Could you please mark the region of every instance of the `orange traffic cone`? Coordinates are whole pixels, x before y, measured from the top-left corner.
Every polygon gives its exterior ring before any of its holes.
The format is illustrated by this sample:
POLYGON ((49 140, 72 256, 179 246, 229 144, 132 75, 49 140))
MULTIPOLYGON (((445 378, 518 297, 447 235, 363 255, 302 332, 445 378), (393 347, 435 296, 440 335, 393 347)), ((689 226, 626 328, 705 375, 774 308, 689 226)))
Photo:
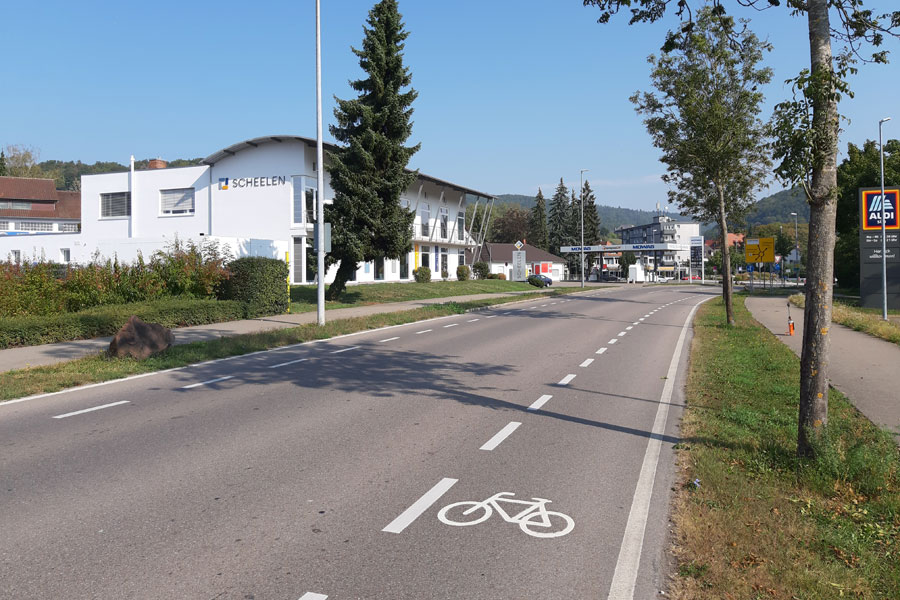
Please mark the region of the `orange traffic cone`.
POLYGON ((793 337, 794 333, 794 324, 793 320, 789 317, 788 322, 788 335, 793 337))

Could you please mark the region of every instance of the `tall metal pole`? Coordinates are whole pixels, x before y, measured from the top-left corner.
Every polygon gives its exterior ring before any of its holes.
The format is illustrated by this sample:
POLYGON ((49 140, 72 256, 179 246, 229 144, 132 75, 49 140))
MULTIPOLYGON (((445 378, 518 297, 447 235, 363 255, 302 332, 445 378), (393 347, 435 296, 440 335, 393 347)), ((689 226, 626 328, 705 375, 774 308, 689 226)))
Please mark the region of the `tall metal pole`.
POLYGON ((581 254, 580 252, 581 260, 580 266, 581 276, 581 287, 585 288, 585 278, 584 273, 585 269, 584 250, 584 191, 583 174, 590 169, 580 169, 580 178, 581 186, 580 190, 581 206, 580 214, 581 228, 581 254))
POLYGON ((320 6, 320 0, 316 0, 316 58, 317 130, 316 161, 317 183, 316 198, 317 220, 316 242, 318 247, 317 258, 317 324, 322 327, 325 323, 325 230, 324 207, 324 171, 323 148, 322 119, 321 61, 320 6))
MULTIPOLYGON (((883 320, 888 321, 888 312, 886 265, 886 205, 884 175, 884 157, 882 137, 882 124, 892 119, 889 117, 879 120, 879 135, 880 157, 881 179, 881 219, 882 241, 882 281, 883 303, 883 320)), ((894 209, 896 214, 897 207, 895 205, 894 209)))
POLYGON ((792 211, 791 215, 795 217, 795 249, 797 260, 796 271, 795 275, 796 279, 796 286, 799 290, 799 271, 800 261, 799 248, 798 225, 798 213, 792 211))

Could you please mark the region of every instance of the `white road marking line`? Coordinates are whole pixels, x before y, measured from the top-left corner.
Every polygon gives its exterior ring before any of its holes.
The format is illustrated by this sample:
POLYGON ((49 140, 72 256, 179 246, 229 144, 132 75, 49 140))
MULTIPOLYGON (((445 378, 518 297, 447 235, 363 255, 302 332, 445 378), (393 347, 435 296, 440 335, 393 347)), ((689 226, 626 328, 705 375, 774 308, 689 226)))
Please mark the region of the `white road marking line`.
POLYGON ((639 322, 633 322, 632 325, 635 326, 639 324, 639 322))
POLYGON ((327 595, 309 592, 308 592, 301 596, 299 600, 327 600, 328 596, 327 595))
POLYGON ((451 323, 453 324, 444 325, 443 328, 447 328, 454 327, 460 325, 457 323, 451 323))
POLYGON ((519 422, 511 422, 502 429, 483 445, 478 449, 482 450, 491 451, 497 447, 501 443, 518 428, 522 424, 519 422))
POLYGON ((606 347, 603 347, 599 349, 594 353, 599 355, 604 353, 608 350, 607 349, 606 347))
POLYGON ((59 415, 51 417, 55 419, 60 419, 95 411, 119 405, 127 403, 130 403, 130 401, 119 401, 117 402, 111 403, 86 409, 81 410, 59 415))
POLYGON ((646 450, 610 588, 608 600, 633 600, 635 584, 638 573, 645 531, 662 442, 662 436, 665 430, 668 411, 677 377, 678 367, 687 331, 698 306, 710 298, 706 298, 694 306, 684 323, 669 366, 664 387, 646 450))
POLYGON ((507 315, 511 313, 513 311, 508 311, 506 312, 500 314, 502 315, 507 315))
POLYGON ((633 326, 627 326, 626 329, 626 331, 629 331, 633 329, 633 326))
POLYGON ((353 346, 351 347, 345 348, 337 350, 330 352, 330 354, 336 354, 345 352, 360 348, 360 346, 353 346))
POLYGON ((626 335, 627 332, 626 331, 622 331, 622 332, 617 333, 618 337, 622 337, 622 336, 626 335))
POLYGON ((267 367, 271 369, 290 365, 293 364, 306 361, 309 359, 307 358, 300 358, 302 359, 298 359, 278 364, 267 367))
POLYGON ((475 318, 467 321, 467 322, 472 323, 470 322, 475 322, 480 320, 480 318, 475 318))
POLYGON ((529 309, 534 309, 538 307, 537 305, 533 306, 527 308, 529 309))
POLYGON ((611 345, 616 343, 619 340, 616 338, 612 338, 614 339, 610 339, 608 343, 609 344, 611 345))
POLYGON ((424 330, 416 332, 416 335, 427 333, 433 331, 432 329, 427 329, 425 330, 424 330))
POLYGON ((552 305, 550 306, 557 304, 557 302, 553 302, 549 304, 552 305))
POLYGON ((644 321, 646 317, 641 317, 643 318, 639 318, 639 321, 644 321))
POLYGON ((181 389, 190 389, 201 386, 215 383, 223 381, 228 380, 235 376, 225 376, 223 377, 217 378, 210 380, 198 383, 187 385, 182 387, 181 389))
POLYGON ((544 304, 540 305, 540 307, 545 307, 549 305, 547 304, 544 304))
POLYGON ((381 531, 392 533, 400 533, 420 516, 447 492, 458 480, 450 478, 444 478, 434 486, 388 525, 381 531))
MULTIPOLYGON (((498 315, 491 315, 484 317, 487 319, 494 318, 498 315)), ((510 314, 508 313, 503 313, 506 314, 510 314)))
POLYGON ((394 337, 388 338, 380 341, 379 343, 383 343, 393 341, 399 339, 398 335, 394 337))
POLYGON ((548 401, 552 398, 552 395, 542 395, 541 397, 529 406, 527 410, 534 411, 538 410, 548 401))
POLYGON ((580 367, 585 368, 583 367, 588 367, 590 364, 594 362, 594 358, 588 358, 580 364, 580 367))
POLYGON ((563 379, 559 381, 558 385, 566 385, 575 379, 576 375, 574 374, 567 374, 563 379))
POLYGON ((645 316, 644 314, 644 318, 649 318, 650 314, 646 314, 645 316))

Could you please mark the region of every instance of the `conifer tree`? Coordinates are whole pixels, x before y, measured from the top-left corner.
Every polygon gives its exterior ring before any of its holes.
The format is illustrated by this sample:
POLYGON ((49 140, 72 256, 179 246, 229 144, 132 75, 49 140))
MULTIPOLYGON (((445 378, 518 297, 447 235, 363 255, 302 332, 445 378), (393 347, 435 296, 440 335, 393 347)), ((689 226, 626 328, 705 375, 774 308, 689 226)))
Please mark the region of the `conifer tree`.
POLYGON ((7 169, 5 153, 4 151, 0 150, 0 176, 7 176, 7 169))
POLYGON ((593 245, 597 244, 601 241, 600 228, 600 220, 595 201, 595 196, 587 180, 585 180, 583 189, 584 213, 584 241, 586 245, 593 245))
POLYGON ((335 116, 338 124, 328 128, 339 144, 338 150, 329 153, 331 186, 334 191, 334 203, 326 211, 326 219, 332 223, 332 249, 329 262, 341 261, 335 279, 328 290, 327 298, 335 299, 344 291, 346 283, 358 267, 359 262, 399 257, 410 250, 411 230, 414 214, 400 206, 400 197, 415 180, 419 173, 406 171, 407 164, 420 145, 404 146, 412 131, 412 104, 418 93, 411 87, 411 74, 403 62, 404 41, 407 37, 396 0, 380 0, 369 13, 361 49, 351 48, 367 77, 350 83, 359 96, 350 100, 336 99, 335 116))
POLYGON ((546 201, 539 187, 535 200, 535 205, 530 212, 528 226, 528 235, 527 239, 529 244, 540 249, 547 250, 549 246, 546 206, 546 201))
MULTIPOLYGON (((570 198, 567 207, 565 245, 580 245, 581 241, 581 212, 580 201, 574 188, 569 190, 570 198)), ((569 269, 570 274, 580 277, 581 269, 580 265, 581 253, 569 253, 565 255, 569 269)))
POLYGON ((568 244, 567 229, 567 224, 569 208, 568 196, 568 190, 561 178, 559 183, 552 198, 548 214, 548 249, 550 253, 558 255, 560 250, 560 246, 568 244))

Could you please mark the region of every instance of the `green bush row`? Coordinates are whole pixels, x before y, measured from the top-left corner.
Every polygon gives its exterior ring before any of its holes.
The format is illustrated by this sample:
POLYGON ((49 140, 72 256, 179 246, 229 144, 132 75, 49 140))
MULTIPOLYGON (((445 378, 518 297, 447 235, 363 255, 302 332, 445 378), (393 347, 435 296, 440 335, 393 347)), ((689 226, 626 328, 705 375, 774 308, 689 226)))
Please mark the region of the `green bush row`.
POLYGON ((287 264, 281 260, 259 257, 245 257, 232 261, 228 266, 230 274, 224 285, 223 298, 239 301, 245 305, 247 318, 253 318, 264 315, 279 314, 287 310, 290 298, 287 282, 289 271, 287 264))
POLYGON ((132 314, 147 322, 157 323, 170 328, 243 319, 246 313, 246 307, 242 302, 205 299, 170 298, 154 301, 97 307, 73 313, 65 313, 43 316, 25 316, 0 318, 0 348, 26 346, 114 335, 132 314))

